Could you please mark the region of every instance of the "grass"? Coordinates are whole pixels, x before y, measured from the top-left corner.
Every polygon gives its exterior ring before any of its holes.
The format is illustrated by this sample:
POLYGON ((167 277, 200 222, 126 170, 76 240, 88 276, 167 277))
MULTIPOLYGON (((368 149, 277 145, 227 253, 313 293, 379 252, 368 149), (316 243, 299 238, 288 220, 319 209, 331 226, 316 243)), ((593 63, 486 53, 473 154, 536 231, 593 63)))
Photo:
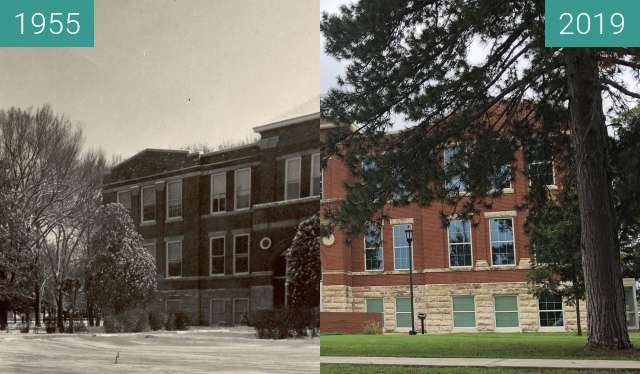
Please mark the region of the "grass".
MULTIPOLYGON (((578 336, 573 333, 455 333, 443 335, 420 335, 416 336, 400 335, 321 335, 321 356, 328 356, 429 357, 447 357, 516 358, 579 359, 615 359, 640 360, 640 349, 623 352, 611 351, 591 351, 585 348, 586 336, 578 336)), ((640 332, 629 333, 634 346, 640 347, 640 332)))
POLYGON ((626 370, 578 370, 556 369, 519 369, 497 368, 474 368, 452 367, 417 367, 403 366, 359 365, 327 364, 321 364, 320 373, 325 374, 343 373, 346 374, 368 374, 372 373, 389 374, 404 373, 427 374, 466 374, 470 373, 477 374, 518 374, 522 373, 547 374, 604 374, 608 373, 615 374, 631 374, 637 372, 626 370))

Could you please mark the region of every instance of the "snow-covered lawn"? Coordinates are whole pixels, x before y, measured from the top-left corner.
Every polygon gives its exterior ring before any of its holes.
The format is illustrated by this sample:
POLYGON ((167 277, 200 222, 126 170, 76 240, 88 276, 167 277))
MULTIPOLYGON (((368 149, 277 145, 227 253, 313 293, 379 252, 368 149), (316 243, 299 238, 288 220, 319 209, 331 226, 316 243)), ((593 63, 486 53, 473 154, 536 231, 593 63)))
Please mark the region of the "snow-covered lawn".
POLYGON ((242 328, 220 329, 199 329, 195 326, 192 331, 180 332, 158 332, 127 334, 51 334, 0 334, 0 373, 192 373, 230 372, 235 373, 319 373, 319 339, 264 340, 256 339, 252 330, 242 328), (118 364, 113 363, 119 351, 118 364))

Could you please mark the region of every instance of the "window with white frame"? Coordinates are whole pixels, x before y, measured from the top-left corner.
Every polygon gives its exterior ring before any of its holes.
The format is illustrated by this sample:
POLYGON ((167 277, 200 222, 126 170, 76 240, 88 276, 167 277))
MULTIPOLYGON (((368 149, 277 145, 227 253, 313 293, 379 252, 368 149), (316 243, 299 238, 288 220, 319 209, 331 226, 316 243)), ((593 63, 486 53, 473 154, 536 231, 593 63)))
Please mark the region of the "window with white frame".
POLYGON ((167 277, 178 277, 182 276, 182 241, 168 241, 166 245, 167 255, 167 269, 166 271, 167 277))
POLYGON ((142 213, 141 217, 142 223, 149 222, 154 222, 156 218, 156 191, 155 186, 146 186, 141 189, 142 199, 141 197, 142 205, 142 213))
POLYGON ((211 207, 210 209, 211 213, 222 212, 226 210, 226 173, 219 173, 211 175, 211 207))
POLYGON ((364 233, 365 264, 365 270, 368 271, 383 270, 383 259, 382 236, 380 224, 375 223, 370 223, 364 233))
POLYGON ((448 241, 449 263, 450 267, 472 266, 472 255, 471 232, 471 223, 467 220, 450 220, 448 228, 448 241))
POLYGON ((455 146, 447 148, 444 152, 444 169, 446 174, 448 178, 446 186, 449 191, 465 192, 466 188, 465 184, 462 178, 461 170, 460 169, 463 164, 457 159, 460 152, 460 147, 455 146))
POLYGON ((311 191, 310 196, 322 196, 322 175, 320 154, 318 153, 311 156, 311 191))
POLYGON ((167 182, 167 218, 178 218, 182 217, 182 181, 179 180, 167 182))
POLYGON ((301 160, 300 156, 295 158, 287 159, 285 162, 285 200, 289 200, 296 199, 300 198, 301 192, 301 160))
POLYGON ((528 164, 528 173, 530 184, 531 186, 533 184, 542 186, 555 185, 555 175, 552 160, 543 160, 541 161, 533 161, 528 164))
POLYGON ((513 230, 513 218, 495 218, 490 220, 490 234, 492 257, 492 265, 511 265, 515 264, 515 252, 513 230))
POLYGON ((249 300, 245 298, 234 298, 234 310, 233 308, 234 315, 234 324, 238 325, 243 324, 247 324, 248 322, 249 300))
POLYGON ((234 274, 243 274, 249 272, 249 249, 250 245, 249 234, 234 235, 234 274))
POLYGON ((144 243, 143 248, 150 254, 151 254, 154 260, 155 263, 156 259, 156 243, 154 242, 146 242, 148 243, 144 243))
POLYGON ((496 328, 515 328, 519 327, 518 302, 517 296, 513 295, 495 295, 494 300, 495 314, 496 328))
POLYGON ((490 177, 490 183, 492 190, 499 190, 512 188, 512 181, 511 164, 506 164, 501 166, 495 174, 490 177))
POLYGON ((539 311, 540 327, 560 327, 564 326, 563 313, 562 297, 557 295, 546 294, 540 296, 538 301, 539 307, 539 311))
POLYGON ((633 328, 637 328, 637 314, 636 307, 635 294, 633 286, 624 286, 625 305, 626 319, 627 326, 633 328))
POLYGON ((235 209, 245 209, 250 207, 251 193, 251 168, 246 168, 244 169, 239 169, 235 171, 235 181, 234 179, 235 187, 235 209))
POLYGON ((383 298, 367 298, 365 299, 366 307, 366 312, 371 313, 384 313, 384 305, 383 298))
POLYGON ((397 297, 395 301, 396 307, 396 328, 412 328, 411 317, 411 305, 410 298, 406 297, 397 297))
POLYGON ((454 328, 472 328, 476 326, 475 315, 475 304, 473 295, 459 295, 455 296, 452 296, 453 316, 453 322, 454 328))
POLYGON ((210 237, 210 250, 211 254, 210 265, 210 275, 223 275, 225 272, 225 237, 210 237))
POLYGON ((412 253, 410 246, 407 240, 405 231, 411 229, 411 224, 398 224, 393 226, 393 237, 394 259, 394 264, 395 270, 409 270, 410 266, 410 257, 412 253))
POLYGON ((116 201, 122 205, 129 211, 131 211, 131 206, 132 208, 131 201, 131 193, 130 189, 125 191, 118 191, 116 195, 116 201))

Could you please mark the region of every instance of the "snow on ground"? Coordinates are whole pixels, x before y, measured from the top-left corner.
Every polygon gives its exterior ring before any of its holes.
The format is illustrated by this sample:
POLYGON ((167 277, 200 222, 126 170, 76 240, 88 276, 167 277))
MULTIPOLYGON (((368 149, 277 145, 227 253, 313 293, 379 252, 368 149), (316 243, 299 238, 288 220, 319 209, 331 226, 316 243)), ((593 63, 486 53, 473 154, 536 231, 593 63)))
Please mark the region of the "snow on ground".
POLYGON ((22 335, 0 333, 0 373, 62 373, 66 374, 87 373, 209 373, 213 372, 244 373, 319 373, 319 339, 261 340, 254 337, 253 331, 241 328, 217 329, 199 329, 194 326, 193 331, 181 332, 155 332, 131 334, 28 334, 22 335), (113 363, 119 351, 118 364, 113 363))

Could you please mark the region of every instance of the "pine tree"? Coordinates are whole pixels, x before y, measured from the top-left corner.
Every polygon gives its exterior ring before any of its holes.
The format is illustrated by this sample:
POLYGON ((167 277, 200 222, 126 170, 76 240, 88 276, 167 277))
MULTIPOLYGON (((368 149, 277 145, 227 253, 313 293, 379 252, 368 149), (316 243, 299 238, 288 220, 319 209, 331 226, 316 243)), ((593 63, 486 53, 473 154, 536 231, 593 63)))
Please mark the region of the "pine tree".
POLYGON ((319 289, 321 272, 320 263, 319 234, 320 236, 320 223, 318 215, 314 215, 300 222, 295 236, 290 247, 287 252, 287 273, 288 295, 288 305, 292 308, 308 308, 317 307, 319 303, 320 292, 319 289))
POLYGON ((357 131, 340 131, 326 140, 325 155, 337 154, 339 149, 347 150, 345 160, 356 176, 365 156, 375 159, 378 170, 373 176, 378 183, 367 183, 367 177, 350 187, 341 209, 340 220, 350 234, 362 230, 367 220, 389 200, 405 205, 410 200, 424 205, 443 200, 465 212, 473 211, 478 204, 485 204, 492 176, 513 160, 513 152, 537 139, 536 133, 551 140, 567 133, 574 151, 581 229, 581 242, 588 314, 588 344, 594 348, 625 349, 631 347, 626 324, 621 270, 616 238, 613 201, 607 166, 609 162, 608 141, 603 110, 603 94, 611 98, 613 111, 620 111, 629 97, 640 98, 639 94, 626 87, 622 80, 623 73, 640 70, 638 49, 544 48, 544 0, 495 1, 491 0, 459 1, 450 0, 392 1, 370 0, 341 7, 338 15, 322 15, 321 29, 327 39, 326 52, 347 62, 346 72, 321 103, 322 116, 336 123, 354 125, 357 131), (445 182, 451 175, 437 163, 424 160, 441 160, 445 148, 452 143, 458 144, 459 151, 447 167, 460 174, 467 189, 464 197, 451 198, 445 182), (409 124, 400 136, 390 137, 384 135, 398 116, 409 124), (469 62, 468 55, 473 43, 479 43, 487 54, 482 62, 469 62))

